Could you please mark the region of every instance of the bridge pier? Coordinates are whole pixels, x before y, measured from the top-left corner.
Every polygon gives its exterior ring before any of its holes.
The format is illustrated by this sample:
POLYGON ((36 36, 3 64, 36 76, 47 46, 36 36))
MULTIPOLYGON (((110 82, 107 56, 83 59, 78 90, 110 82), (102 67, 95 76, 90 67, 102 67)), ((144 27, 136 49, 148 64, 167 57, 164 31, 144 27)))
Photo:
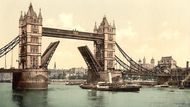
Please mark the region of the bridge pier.
POLYGON ((157 79, 158 86, 159 85, 163 84, 171 79, 171 77, 169 76, 158 76, 157 79))
POLYGON ((99 75, 95 75, 95 72, 94 74, 92 69, 88 69, 87 76, 87 83, 95 83, 100 80, 98 79, 100 78, 99 75))
POLYGON ((13 74, 12 89, 15 90, 35 90, 33 89, 38 90, 44 90, 48 89, 48 74, 47 70, 43 69, 25 69, 23 70, 21 71, 23 72, 14 72, 13 74))
POLYGON ((115 83, 122 83, 123 81, 122 77, 122 73, 119 71, 102 71, 98 72, 99 76, 98 77, 95 75, 94 74, 92 71, 91 73, 89 69, 87 80, 87 83, 91 83, 104 82, 108 82, 106 83, 110 82, 110 78, 112 82, 115 83))
POLYGON ((123 80, 122 80, 122 73, 118 71, 104 71, 104 72, 99 72, 100 75, 100 80, 99 81, 103 81, 103 82, 110 82, 110 78, 111 78, 111 79, 113 83, 119 83, 119 82, 123 82, 123 80), (110 73, 110 75, 109 74, 110 73), (111 77, 110 77, 111 76, 111 77))

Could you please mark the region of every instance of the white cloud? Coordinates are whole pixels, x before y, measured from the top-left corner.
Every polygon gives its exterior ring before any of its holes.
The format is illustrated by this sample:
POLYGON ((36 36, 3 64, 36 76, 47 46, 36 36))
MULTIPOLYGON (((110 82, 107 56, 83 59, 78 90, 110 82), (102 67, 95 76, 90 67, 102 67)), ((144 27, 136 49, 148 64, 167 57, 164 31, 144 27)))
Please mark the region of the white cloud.
POLYGON ((159 39, 166 40, 171 40, 178 39, 181 34, 179 30, 173 27, 168 21, 164 21, 161 25, 162 30, 160 31, 159 36, 158 34, 159 39))
POLYGON ((169 25, 168 21, 164 21, 161 25, 163 27, 167 27, 169 25))
POLYGON ((144 45, 139 46, 139 48, 137 48, 136 52, 140 54, 148 53, 147 52, 147 51, 150 53, 148 54, 156 52, 156 49, 151 47, 151 46, 147 44, 142 44, 144 45))
POLYGON ((128 24, 126 28, 118 29, 117 32, 118 37, 124 37, 129 38, 133 38, 137 36, 137 31, 136 33, 132 25, 133 24, 128 24))
POLYGON ((176 39, 180 36, 180 32, 177 30, 167 29, 169 30, 165 30, 159 34, 159 38, 162 39, 171 40, 172 39, 176 39))
POLYGON ((44 20, 45 26, 47 26, 50 27, 48 26, 54 27, 58 26, 57 25, 55 20, 51 18, 44 20))
POLYGON ((71 13, 65 14, 67 13, 63 13, 59 15, 59 21, 60 21, 62 25, 60 25, 64 28, 71 29, 73 28, 73 15, 71 13))
POLYGON ((58 17, 50 18, 48 18, 44 20, 45 26, 58 28, 63 29, 73 30, 74 29, 84 31, 86 30, 84 28, 77 24, 77 26, 74 22, 73 15, 72 13, 60 13, 62 14, 58 15, 58 17))
POLYGON ((116 34, 116 38, 117 44, 118 42, 121 46, 125 46, 127 44, 125 43, 130 43, 135 42, 138 37, 138 34, 132 25, 132 23, 130 22, 128 22, 126 27, 118 29, 117 28, 116 34))
POLYGON ((59 50, 58 52, 57 50, 55 54, 59 56, 62 56, 63 54, 63 52, 59 50))
POLYGON ((81 31, 86 31, 84 28, 79 25, 76 25, 75 28, 76 30, 81 31))

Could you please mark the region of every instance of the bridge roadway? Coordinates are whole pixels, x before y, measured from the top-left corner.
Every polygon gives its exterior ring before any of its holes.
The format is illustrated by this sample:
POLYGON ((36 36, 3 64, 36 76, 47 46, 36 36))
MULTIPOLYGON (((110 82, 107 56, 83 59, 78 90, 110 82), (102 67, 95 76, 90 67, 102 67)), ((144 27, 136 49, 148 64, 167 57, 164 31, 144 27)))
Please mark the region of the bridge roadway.
POLYGON ((0 73, 7 73, 20 72, 23 70, 21 69, 0 69, 0 73))
POLYGON ((104 40, 104 38, 103 34, 94 33, 84 32, 73 30, 68 30, 53 28, 43 27, 42 30, 42 36, 51 37, 61 38, 74 39, 82 40, 95 41, 99 41, 104 40))

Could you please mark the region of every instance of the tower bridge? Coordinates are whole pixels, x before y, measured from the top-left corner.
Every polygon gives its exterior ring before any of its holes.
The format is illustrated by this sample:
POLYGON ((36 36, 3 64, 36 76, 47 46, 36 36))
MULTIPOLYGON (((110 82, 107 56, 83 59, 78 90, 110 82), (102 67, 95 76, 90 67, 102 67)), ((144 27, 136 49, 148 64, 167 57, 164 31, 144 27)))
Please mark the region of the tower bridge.
MULTIPOLYGON (((19 43, 19 54, 18 69, 0 69, 0 73, 7 72, 13 72, 13 81, 12 83, 13 89, 48 89, 48 65, 56 49, 59 44, 59 41, 53 42, 49 45, 43 54, 41 53, 42 41, 43 36, 49 37, 60 38, 73 39, 91 41, 94 43, 94 52, 93 54, 87 46, 82 46, 78 47, 79 50, 87 65, 88 69, 88 75, 87 82, 91 83, 95 83, 101 81, 110 82, 110 79, 115 80, 112 82, 122 82, 122 74, 126 73, 133 75, 145 75, 161 77, 168 77, 172 75, 161 73, 159 73, 155 70, 149 70, 143 67, 137 63, 128 55, 121 48, 116 42, 116 27, 114 21, 112 25, 108 23, 107 17, 103 17, 103 19, 99 26, 95 24, 93 32, 86 32, 74 30, 69 30, 47 27, 43 27, 43 21, 41 9, 37 15, 33 8, 32 4, 30 4, 29 8, 26 14, 21 14, 19 21, 19 34, 12 41, 2 48, 0 50, 0 58, 5 55, 9 52, 19 43), (115 53, 116 47, 118 49, 130 65, 120 59, 115 53), (114 67, 116 62, 124 68, 125 68, 125 72, 122 72, 114 67), (132 64, 133 68, 129 68, 132 64)), ((190 77, 189 72, 185 72, 185 74, 180 73, 184 84, 190 77)))
MULTIPOLYGON (((19 54, 18 69, 16 70, 11 69, 7 70, 2 70, 2 72, 13 72, 13 89, 47 89, 48 83, 47 79, 48 77, 47 73, 47 69, 49 62, 59 43, 59 41, 50 44, 47 48, 43 54, 41 53, 42 41, 43 36, 49 37, 64 38, 70 39, 85 40, 94 42, 94 55, 90 52, 85 50, 85 55, 89 54, 87 56, 91 58, 87 58, 81 53, 86 61, 87 65, 89 64, 89 75, 93 75, 91 77, 89 76, 88 82, 96 82, 101 80, 104 81, 108 81, 107 71, 114 70, 114 66, 115 60, 114 61, 115 49, 115 24, 111 25, 108 22, 106 17, 104 17, 101 23, 98 27, 95 24, 94 32, 85 32, 73 30, 69 30, 47 27, 43 27, 43 19, 41 11, 37 14, 34 10, 32 4, 30 4, 29 8, 26 14, 21 14, 19 21, 19 33, 17 37, 11 42, 1 49, 1 56, 5 55, 12 50, 19 43, 19 54), (99 64, 99 69, 94 68, 91 66, 98 66, 95 64, 99 64), (95 73, 95 69, 99 76, 94 78, 95 73)), ((113 76, 117 73, 113 72, 113 76)))

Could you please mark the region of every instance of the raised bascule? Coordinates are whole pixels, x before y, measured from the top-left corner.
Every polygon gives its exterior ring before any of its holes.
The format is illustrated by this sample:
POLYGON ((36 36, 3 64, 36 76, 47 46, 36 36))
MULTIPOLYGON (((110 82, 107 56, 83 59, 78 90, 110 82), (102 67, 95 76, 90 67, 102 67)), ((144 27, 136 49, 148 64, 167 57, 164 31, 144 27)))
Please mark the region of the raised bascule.
MULTIPOLYGON (((48 89, 48 65, 60 41, 52 42, 47 48, 42 55, 41 49, 42 45, 42 37, 44 36, 49 37, 62 38, 82 40, 91 41, 94 43, 94 52, 93 54, 87 46, 82 46, 78 47, 79 50, 87 65, 88 69, 88 73, 87 82, 90 83, 96 83, 100 81, 112 83, 113 82, 122 82, 122 77, 123 73, 115 68, 116 62, 124 68, 127 74, 138 75, 144 75, 162 77, 168 77, 162 82, 168 81, 168 78, 172 75, 164 74, 158 74, 157 70, 155 69, 151 71, 144 68, 138 64, 127 55, 116 42, 116 28, 115 23, 109 24, 107 18, 104 16, 102 21, 98 27, 96 23, 95 24, 93 32, 85 32, 74 30, 70 30, 60 29, 48 27, 43 27, 43 19, 41 9, 37 15, 33 8, 31 3, 27 12, 28 13, 21 14, 19 21, 19 35, 4 47, 0 49, 0 58, 5 55, 12 50, 19 43, 19 54, 18 69, 0 69, 0 72, 13 72, 13 78, 12 85, 13 89, 21 89, 19 90, 28 89, 48 89), (130 65, 126 64, 126 62, 122 61, 119 57, 115 55, 115 49, 118 48, 118 49, 130 65)), ((181 79, 183 84, 187 83, 190 77, 189 74, 190 70, 186 70, 189 72, 183 72, 184 74, 181 73, 181 79)))

